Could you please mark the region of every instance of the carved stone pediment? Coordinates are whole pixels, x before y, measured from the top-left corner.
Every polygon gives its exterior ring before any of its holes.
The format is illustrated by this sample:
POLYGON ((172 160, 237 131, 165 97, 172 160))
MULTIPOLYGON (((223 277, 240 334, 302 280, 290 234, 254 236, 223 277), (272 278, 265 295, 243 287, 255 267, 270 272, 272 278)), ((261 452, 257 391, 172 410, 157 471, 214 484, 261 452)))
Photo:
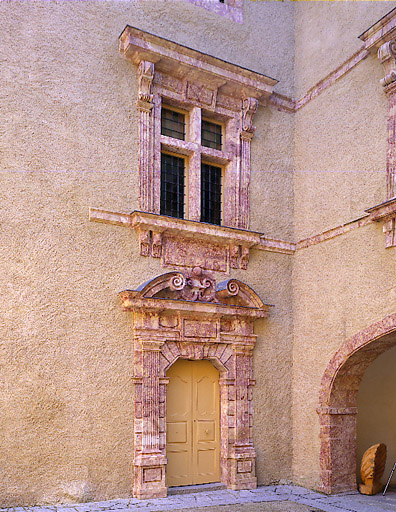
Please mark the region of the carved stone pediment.
MULTIPOLYGON (((229 279, 218 284, 213 276, 198 266, 190 270, 169 272, 156 277, 138 287, 136 291, 127 290, 121 293, 124 310, 133 309, 143 302, 147 303, 144 305, 153 307, 156 301, 143 301, 146 299, 160 299, 159 308, 164 309, 164 300, 175 301, 186 301, 210 304, 233 308, 240 307, 256 310, 255 316, 264 316, 270 307, 264 304, 258 295, 246 284, 235 279, 229 279)), ((246 316, 252 316, 252 314, 245 311, 246 316)))

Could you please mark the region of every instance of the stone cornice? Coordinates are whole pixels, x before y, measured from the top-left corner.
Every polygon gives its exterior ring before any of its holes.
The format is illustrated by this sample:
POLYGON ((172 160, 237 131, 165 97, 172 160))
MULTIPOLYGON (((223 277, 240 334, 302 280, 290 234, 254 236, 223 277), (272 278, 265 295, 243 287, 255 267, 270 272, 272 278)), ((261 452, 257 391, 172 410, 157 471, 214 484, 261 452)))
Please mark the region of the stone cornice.
POLYGON ((187 79, 190 73, 199 70, 199 80, 226 95, 239 98, 248 97, 255 98, 265 103, 273 91, 273 87, 278 81, 267 76, 225 61, 141 30, 127 25, 119 38, 119 48, 121 53, 135 64, 145 61, 155 63, 155 70, 166 75, 174 76, 179 79, 187 79))
POLYGON ((396 197, 393 198, 380 204, 365 210, 369 215, 372 221, 379 221, 393 216, 394 218, 396 215, 396 197))
POLYGON ((219 244, 239 244, 245 247, 286 254, 293 254, 295 250, 295 245, 294 243, 267 237, 262 233, 236 228, 214 225, 200 222, 174 218, 161 215, 137 211, 135 211, 130 214, 122 213, 96 208, 89 208, 89 220, 99 222, 121 226, 125 226, 140 230, 151 231, 158 233, 178 236, 187 238, 192 236, 196 239, 205 240, 219 244))
POLYGON ((366 50, 377 50, 379 46, 395 38, 396 36, 396 8, 388 13, 358 37, 364 42, 364 46, 366 50))
POLYGON ((258 318, 266 318, 271 305, 265 305, 261 308, 253 308, 249 307, 228 305, 198 302, 194 302, 177 299, 149 298, 143 298, 138 296, 138 292, 130 290, 126 290, 119 293, 124 311, 138 311, 142 309, 148 312, 174 311, 187 313, 207 319, 209 314, 211 316, 226 317, 237 316, 241 317, 258 318))

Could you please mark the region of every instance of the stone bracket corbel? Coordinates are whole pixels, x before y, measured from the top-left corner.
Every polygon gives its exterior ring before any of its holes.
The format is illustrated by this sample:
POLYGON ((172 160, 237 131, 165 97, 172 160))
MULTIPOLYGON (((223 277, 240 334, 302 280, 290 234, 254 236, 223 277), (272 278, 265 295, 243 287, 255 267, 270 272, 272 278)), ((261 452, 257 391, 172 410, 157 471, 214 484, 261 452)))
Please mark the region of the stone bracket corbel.
POLYGON ((140 254, 143 256, 151 256, 155 258, 160 258, 162 254, 162 234, 163 233, 145 229, 139 229, 139 236, 140 254))
POLYGON ((250 252, 249 247, 242 245, 230 245, 230 267, 234 269, 241 269, 246 270, 248 265, 250 252))
POLYGON ((376 206, 366 210, 366 211, 370 216, 371 220, 375 222, 383 222, 383 231, 385 235, 385 248, 396 247, 396 197, 395 197, 387 201, 376 206))

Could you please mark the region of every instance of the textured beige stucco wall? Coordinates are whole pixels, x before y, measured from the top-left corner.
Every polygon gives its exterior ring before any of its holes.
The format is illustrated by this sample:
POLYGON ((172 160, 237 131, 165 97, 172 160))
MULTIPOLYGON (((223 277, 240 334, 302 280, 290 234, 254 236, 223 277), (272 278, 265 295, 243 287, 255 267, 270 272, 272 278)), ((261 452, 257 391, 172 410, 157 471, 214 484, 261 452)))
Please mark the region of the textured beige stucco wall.
POLYGON ((346 1, 338 2, 321 0, 319 1, 302 1, 296 2, 295 30, 295 83, 297 99, 301 98, 308 90, 334 70, 363 46, 362 41, 357 37, 392 9, 396 6, 396 2, 388 1, 346 1))
POLYGON ((288 112, 281 112, 271 106, 266 108, 259 108, 254 120, 256 128, 255 137, 252 142, 251 151, 250 212, 250 219, 249 228, 254 231, 263 232, 266 236, 290 241, 294 240, 293 227, 293 181, 294 159, 294 116, 288 112))
MULTIPOLYGON (((348 338, 394 311, 393 303, 396 292, 394 249, 385 249, 382 225, 368 226, 308 248, 297 251, 294 258, 293 275, 294 333, 293 381, 293 473, 295 482, 310 487, 318 486, 319 468, 319 422, 316 408, 318 404, 320 383, 325 369, 332 356, 348 338)), ((387 100, 379 81, 384 73, 375 55, 370 55, 347 74, 297 112, 295 122, 294 234, 297 241, 363 216, 364 210, 385 200, 386 186, 386 130, 387 100)), ((388 3, 361 3, 298 2, 296 9, 296 85, 299 96, 358 49, 355 38, 395 5, 388 3)))
MULTIPOLYGON (((292 62, 284 58, 292 43, 291 25, 293 6, 282 7, 285 16, 277 17, 275 4, 248 3, 245 7, 245 22, 241 26, 182 0, 145 2, 13 2, 0 4, 2 79, 0 86, 2 105, 0 181, 2 238, 0 292, 3 298, 0 307, 2 337, 0 341, 1 385, 1 435, 0 493, 2 506, 94 500, 130 495, 132 484, 133 414, 131 316, 121 311, 117 294, 163 272, 158 260, 139 256, 136 232, 124 228, 88 222, 88 208, 92 206, 128 212, 137 208, 137 150, 136 69, 118 54, 117 37, 127 23, 197 49, 269 74, 291 75, 292 62), (278 31, 286 35, 277 49, 278 31), (268 43, 263 51, 262 38, 268 43)), ((257 379, 255 436, 259 482, 291 479, 291 290, 282 283, 291 275, 291 257, 253 251, 248 271, 231 274, 252 286, 265 301, 275 305, 268 320, 257 323, 258 346, 255 352, 255 374, 257 379), (282 387, 269 376, 270 371, 282 379, 282 387)), ((280 131, 266 128, 267 121, 288 124, 282 113, 265 113, 259 108, 257 139, 273 132, 274 142, 266 141, 262 149, 256 141, 253 162, 255 192, 252 196, 252 223, 258 230, 270 225, 254 213, 264 198, 273 200, 276 178, 274 174, 270 186, 258 178, 261 167, 257 155, 274 154, 280 131)), ((288 229, 277 223, 273 231, 286 233, 288 229)), ((291 183, 280 193, 290 198, 291 183)), ((277 215, 272 204, 271 215, 277 215)))
MULTIPOLYGON (((396 357, 396 348, 392 348, 377 358, 366 371, 359 388, 358 401, 357 432, 358 449, 357 454, 357 467, 360 479, 360 466, 363 453, 372 445, 381 442, 385 443, 387 447, 387 461, 382 481, 386 483, 396 459, 395 427, 396 421, 396 392, 395 379, 396 357)), ((394 476, 391 483, 395 482, 396 477, 394 476)))
POLYGON ((382 72, 381 67, 375 56, 370 56, 296 113, 295 137, 294 226, 297 241, 361 217, 366 209, 385 200, 386 194, 386 137, 387 99, 379 82, 382 72))
POLYGON ((319 390, 322 377, 328 363, 334 354, 350 337, 391 313, 395 313, 394 303, 396 295, 396 271, 395 248, 385 249, 382 225, 372 224, 315 246, 297 251, 294 261, 293 275, 294 319, 293 396, 293 465, 295 482, 310 487, 318 486, 319 466, 319 419, 316 411, 319 401, 319 390))

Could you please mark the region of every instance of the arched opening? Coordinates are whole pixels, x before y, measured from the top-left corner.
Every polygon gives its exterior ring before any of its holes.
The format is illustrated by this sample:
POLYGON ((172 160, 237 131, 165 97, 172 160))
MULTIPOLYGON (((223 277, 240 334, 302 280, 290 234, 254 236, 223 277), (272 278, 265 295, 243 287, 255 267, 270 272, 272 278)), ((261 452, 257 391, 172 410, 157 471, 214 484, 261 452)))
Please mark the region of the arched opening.
POLYGON ((353 336, 338 350, 328 365, 322 378, 318 411, 320 420, 320 436, 321 440, 320 459, 320 490, 329 494, 352 490, 356 490, 357 429, 358 395, 360 385, 366 371, 377 357, 396 346, 396 315, 390 315, 353 336))
POLYGON ((166 453, 168 461, 166 472, 166 480, 167 486, 191 485, 218 482, 220 481, 220 408, 219 385, 219 372, 209 360, 192 360, 178 359, 168 370, 166 375, 169 379, 167 390, 166 439, 166 453))
POLYGON ((382 354, 368 367, 362 379, 359 389, 357 402, 358 406, 357 425, 357 479, 360 484, 360 464, 364 451, 369 447, 380 442, 387 446, 387 461, 383 480, 388 477, 396 460, 396 377, 395 373, 396 363, 396 346, 382 354))

